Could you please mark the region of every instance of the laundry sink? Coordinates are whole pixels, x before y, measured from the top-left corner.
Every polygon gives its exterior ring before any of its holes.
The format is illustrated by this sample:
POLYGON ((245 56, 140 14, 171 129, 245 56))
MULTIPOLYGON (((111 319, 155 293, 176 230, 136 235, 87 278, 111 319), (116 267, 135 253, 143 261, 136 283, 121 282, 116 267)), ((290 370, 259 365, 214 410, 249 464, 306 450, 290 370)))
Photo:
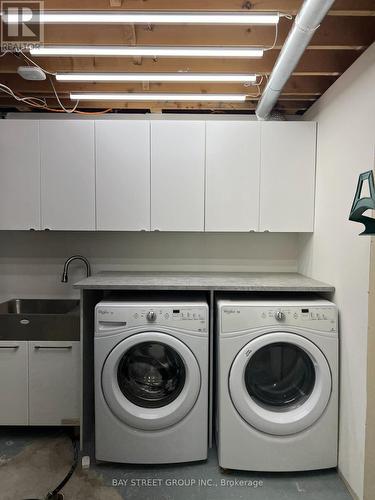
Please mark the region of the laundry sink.
POLYGON ((27 299, 15 298, 0 304, 0 340, 79 340, 80 322, 80 315, 79 300, 65 299, 27 299))
POLYGON ((65 314, 70 313, 79 307, 79 301, 75 300, 42 299, 12 299, 1 304, 0 305, 0 314, 47 314, 45 315, 54 314, 65 314))

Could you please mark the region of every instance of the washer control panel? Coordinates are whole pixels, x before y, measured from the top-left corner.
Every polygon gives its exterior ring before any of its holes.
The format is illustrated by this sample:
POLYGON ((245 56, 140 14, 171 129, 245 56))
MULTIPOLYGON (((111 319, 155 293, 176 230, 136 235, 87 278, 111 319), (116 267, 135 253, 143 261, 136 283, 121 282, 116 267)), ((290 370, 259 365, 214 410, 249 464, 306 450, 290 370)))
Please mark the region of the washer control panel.
POLYGON ((270 327, 294 327, 305 328, 325 332, 337 333, 337 309, 334 305, 308 306, 245 306, 223 305, 220 312, 221 324, 221 331, 225 332, 249 330, 253 328, 270 327))
POLYGON ((165 327, 181 329, 199 332, 208 332, 208 304, 201 304, 193 306, 189 305, 174 305, 170 306, 162 304, 149 304, 139 305, 107 303, 103 302, 97 305, 95 311, 95 324, 97 333, 103 332, 126 330, 133 328, 152 327, 165 327))

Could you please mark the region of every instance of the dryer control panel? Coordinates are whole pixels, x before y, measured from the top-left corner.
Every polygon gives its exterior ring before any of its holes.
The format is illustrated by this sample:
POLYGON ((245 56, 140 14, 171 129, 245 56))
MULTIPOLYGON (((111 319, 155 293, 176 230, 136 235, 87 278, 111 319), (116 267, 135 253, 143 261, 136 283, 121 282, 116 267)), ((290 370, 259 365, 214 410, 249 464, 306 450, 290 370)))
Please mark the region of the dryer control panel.
POLYGON ((249 330, 254 328, 271 327, 294 327, 305 328, 318 331, 337 333, 337 308, 333 305, 307 306, 309 305, 293 305, 247 306, 230 304, 232 305, 222 305, 220 308, 221 330, 224 333, 249 330))
POLYGON ((102 302, 97 305, 95 311, 95 323, 96 335, 115 331, 126 330, 134 328, 145 328, 149 329, 166 327, 187 330, 197 332, 208 332, 208 305, 203 303, 192 306, 191 304, 176 304, 170 305, 157 303, 153 304, 131 304, 102 302))

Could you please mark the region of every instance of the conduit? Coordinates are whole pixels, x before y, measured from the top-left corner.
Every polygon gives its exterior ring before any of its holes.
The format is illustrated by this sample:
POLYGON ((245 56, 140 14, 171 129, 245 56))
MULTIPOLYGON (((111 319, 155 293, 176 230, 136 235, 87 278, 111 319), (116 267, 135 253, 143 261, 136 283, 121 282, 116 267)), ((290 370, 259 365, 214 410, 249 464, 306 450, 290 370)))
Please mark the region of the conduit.
POLYGON ((256 109, 256 114, 259 120, 267 120, 272 110, 275 105, 282 90, 298 63, 312 37, 334 2, 334 0, 305 0, 300 11, 296 16, 295 21, 283 46, 261 98, 256 109))

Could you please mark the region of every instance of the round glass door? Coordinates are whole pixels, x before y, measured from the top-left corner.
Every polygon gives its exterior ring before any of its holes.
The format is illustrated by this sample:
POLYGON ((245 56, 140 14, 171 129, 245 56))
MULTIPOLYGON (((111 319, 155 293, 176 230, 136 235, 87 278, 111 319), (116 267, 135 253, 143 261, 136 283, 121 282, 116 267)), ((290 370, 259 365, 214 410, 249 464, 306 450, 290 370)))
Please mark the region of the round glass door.
POLYGON ((261 347, 250 359, 245 370, 245 384, 250 397, 266 408, 277 410, 287 410, 293 407, 303 404, 313 391, 315 383, 315 370, 313 362, 309 355, 301 348, 293 344, 284 342, 278 342, 261 347))
POLYGON ((229 390, 232 401, 240 416, 250 425, 263 432, 275 435, 288 435, 297 433, 311 426, 323 413, 330 398, 332 385, 331 374, 326 358, 317 346, 309 340, 296 333, 288 332, 274 332, 259 336, 244 346, 237 355, 233 362, 229 375, 229 390))
POLYGON ((178 397, 184 387, 186 376, 184 363, 181 357, 177 352, 167 345, 159 342, 144 342, 134 346, 123 355, 118 367, 117 376, 119 387, 126 398, 134 404, 144 408, 160 408, 169 404, 178 397))
POLYGON ((101 379, 103 396, 108 406, 116 417, 125 423, 133 427, 144 430, 153 430, 162 429, 177 423, 188 414, 195 404, 199 394, 201 385, 201 375, 198 363, 194 355, 187 345, 172 335, 161 332, 141 332, 126 338, 118 343, 108 355, 103 366, 101 379))

